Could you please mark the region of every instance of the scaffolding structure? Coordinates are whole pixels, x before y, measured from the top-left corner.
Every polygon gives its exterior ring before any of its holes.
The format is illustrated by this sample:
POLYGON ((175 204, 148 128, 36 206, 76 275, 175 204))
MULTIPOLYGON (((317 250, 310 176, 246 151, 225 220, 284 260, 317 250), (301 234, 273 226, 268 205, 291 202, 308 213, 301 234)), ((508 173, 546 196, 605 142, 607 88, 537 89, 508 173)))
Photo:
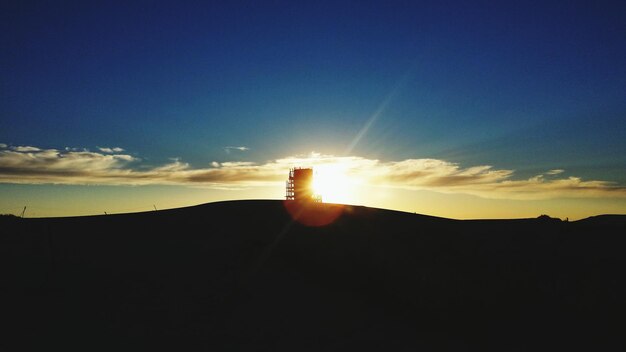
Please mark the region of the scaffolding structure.
POLYGON ((289 170, 289 177, 286 183, 286 199, 291 200, 315 202, 322 202, 321 196, 314 193, 313 186, 313 180, 314 174, 312 168, 306 168, 296 167, 289 170))

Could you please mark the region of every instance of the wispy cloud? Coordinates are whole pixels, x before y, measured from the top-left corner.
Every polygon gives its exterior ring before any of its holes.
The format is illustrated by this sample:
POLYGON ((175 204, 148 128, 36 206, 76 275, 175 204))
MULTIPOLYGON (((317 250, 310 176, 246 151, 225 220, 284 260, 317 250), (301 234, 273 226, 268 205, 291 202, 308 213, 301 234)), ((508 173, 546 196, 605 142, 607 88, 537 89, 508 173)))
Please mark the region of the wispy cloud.
POLYGON ((17 147, 12 147, 11 149, 18 152, 37 152, 41 150, 40 148, 29 146, 15 146, 17 147))
POLYGON ((97 149, 104 153, 112 154, 113 153, 120 153, 124 151, 124 149, 119 147, 115 147, 111 148, 107 147, 97 147, 97 149))
POLYGON ((545 173, 548 175, 557 175, 562 173, 566 170, 560 169, 552 169, 554 170, 550 170, 545 173))
POLYGON ((247 151, 251 149, 249 147, 241 146, 227 146, 223 148, 225 149, 226 153, 230 153, 230 151, 247 151))
POLYGON ((499 169, 486 165, 464 167, 459 164, 437 159, 409 159, 398 161, 383 161, 353 156, 339 157, 312 153, 308 155, 287 157, 262 163, 246 162, 213 162, 205 167, 196 168, 178 159, 157 167, 147 168, 141 165, 141 159, 116 151, 112 148, 99 148, 99 153, 83 149, 43 149, 27 146, 16 147, 0 146, 0 183, 106 184, 123 185, 173 184, 178 185, 200 185, 212 188, 227 189, 274 185, 283 185, 288 168, 296 166, 339 166, 350 178, 363 185, 468 194, 491 198, 514 199, 539 199, 561 197, 615 197, 626 198, 626 187, 612 182, 599 180, 584 180, 578 177, 558 177, 564 171, 560 169, 547 170, 544 174, 551 175, 548 179, 540 174, 527 179, 516 179, 514 170, 499 169))

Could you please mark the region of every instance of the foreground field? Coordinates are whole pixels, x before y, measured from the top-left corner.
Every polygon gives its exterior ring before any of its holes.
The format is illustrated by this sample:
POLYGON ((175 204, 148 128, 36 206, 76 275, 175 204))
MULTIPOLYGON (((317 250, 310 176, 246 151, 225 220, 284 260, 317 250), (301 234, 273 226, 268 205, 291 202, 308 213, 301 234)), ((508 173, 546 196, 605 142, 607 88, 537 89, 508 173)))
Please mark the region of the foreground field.
POLYGON ((580 349, 619 350, 626 346, 620 321, 625 314, 626 280, 625 275, 626 216, 602 216, 569 223, 547 218, 514 220, 460 221, 378 209, 344 206, 334 222, 320 227, 305 226, 293 220, 281 201, 235 201, 157 212, 87 217, 38 219, 0 218, 0 300, 2 331, 0 350, 12 351, 53 350, 98 350, 263 351, 426 350, 548 350, 580 349))

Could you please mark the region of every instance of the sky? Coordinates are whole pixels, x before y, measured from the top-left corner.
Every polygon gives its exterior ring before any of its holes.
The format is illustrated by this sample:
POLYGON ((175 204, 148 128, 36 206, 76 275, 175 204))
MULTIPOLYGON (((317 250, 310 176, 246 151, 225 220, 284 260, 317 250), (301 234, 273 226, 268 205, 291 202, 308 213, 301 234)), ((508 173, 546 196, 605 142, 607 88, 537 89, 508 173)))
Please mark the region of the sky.
POLYGON ((312 2, 249 1, 207 2, 91 2, 4 1, 0 7, 0 213, 20 214, 26 205, 26 216, 39 217, 131 212, 171 208, 232 199, 284 199, 284 184, 290 166, 314 166, 324 200, 463 219, 533 217, 543 214, 572 219, 607 213, 626 213, 626 3, 617 1, 439 2, 396 1, 312 2))

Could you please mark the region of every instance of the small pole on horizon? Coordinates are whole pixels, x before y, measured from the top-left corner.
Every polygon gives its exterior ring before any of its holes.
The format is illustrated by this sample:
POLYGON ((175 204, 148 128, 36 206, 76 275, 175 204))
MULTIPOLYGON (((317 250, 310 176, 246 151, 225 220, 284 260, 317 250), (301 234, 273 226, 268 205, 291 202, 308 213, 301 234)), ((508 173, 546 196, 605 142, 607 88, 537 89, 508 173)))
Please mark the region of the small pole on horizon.
POLYGON ((158 211, 155 205, 153 203, 154 210, 157 211, 158 211))
POLYGON ((27 208, 25 205, 24 207, 21 214, 21 218, 24 218, 26 208, 27 208))

